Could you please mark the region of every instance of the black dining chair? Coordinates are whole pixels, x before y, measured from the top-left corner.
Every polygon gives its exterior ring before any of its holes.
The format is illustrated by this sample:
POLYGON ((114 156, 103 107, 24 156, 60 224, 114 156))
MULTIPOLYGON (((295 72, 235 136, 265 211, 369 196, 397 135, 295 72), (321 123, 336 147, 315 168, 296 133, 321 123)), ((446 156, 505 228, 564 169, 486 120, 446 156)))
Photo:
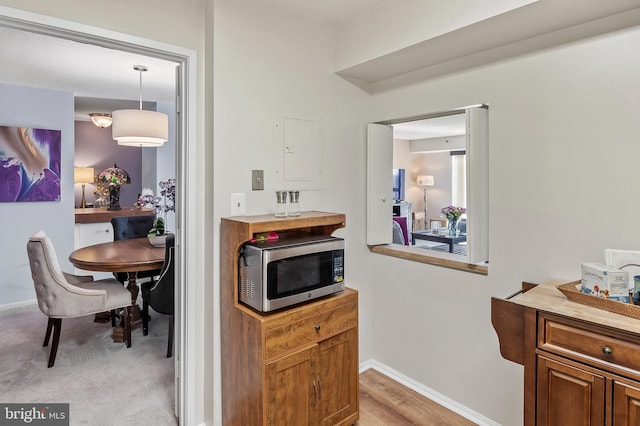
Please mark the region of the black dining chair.
POLYGON ((165 259, 158 280, 154 282, 146 282, 141 285, 143 304, 143 334, 148 335, 148 326, 149 316, 148 311, 150 306, 155 311, 162 314, 170 315, 169 324, 167 352, 167 357, 171 357, 172 353, 174 332, 174 320, 175 256, 175 236, 171 233, 166 236, 165 255, 165 259))
MULTIPOLYGON (((114 217, 110 220, 114 231, 114 241, 138 238, 146 238, 153 225, 155 218, 153 215, 143 215, 141 216, 124 216, 114 217)), ((160 274, 160 270, 154 270, 150 271, 141 271, 137 273, 137 278, 151 278, 151 281, 160 274)), ((128 280, 128 274, 123 272, 114 272, 114 277, 123 284, 128 280)))

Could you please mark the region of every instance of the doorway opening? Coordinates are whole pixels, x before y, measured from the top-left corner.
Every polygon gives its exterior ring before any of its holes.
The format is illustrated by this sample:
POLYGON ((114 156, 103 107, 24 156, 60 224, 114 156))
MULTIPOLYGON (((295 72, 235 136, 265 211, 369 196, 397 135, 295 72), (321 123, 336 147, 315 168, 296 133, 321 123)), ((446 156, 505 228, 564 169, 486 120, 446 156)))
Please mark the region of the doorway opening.
MULTIPOLYGON (((188 49, 68 21, 0 6, 0 27, 14 29, 133 54, 174 62, 179 66, 175 76, 175 123, 176 147, 175 151, 176 191, 176 281, 183 283, 194 281, 190 276, 195 274, 195 209, 186 208, 196 197, 195 192, 197 187, 195 158, 196 130, 195 112, 196 108, 196 52, 188 49)), ((193 370, 195 363, 195 296, 193 286, 178 285, 175 314, 175 370, 176 412, 181 424, 195 424, 195 374, 193 370)))

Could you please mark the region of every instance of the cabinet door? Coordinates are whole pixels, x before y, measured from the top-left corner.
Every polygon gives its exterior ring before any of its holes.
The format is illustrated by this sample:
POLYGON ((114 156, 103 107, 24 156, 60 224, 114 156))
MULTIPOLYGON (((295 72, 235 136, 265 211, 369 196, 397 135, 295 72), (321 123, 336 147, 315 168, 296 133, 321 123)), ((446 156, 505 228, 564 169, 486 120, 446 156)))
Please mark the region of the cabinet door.
MULTIPOLYGON (((97 244, 113 241, 113 228, 110 222, 101 222, 99 223, 85 223, 75 224, 75 249, 77 249, 97 244)), ((99 280, 97 279, 113 278, 113 274, 110 272, 89 272, 75 268, 75 274, 80 275, 86 275, 89 273, 94 276, 94 279, 99 280)))
POLYGON ((574 426, 605 425, 605 381, 604 377, 564 364, 538 356, 536 426, 574 426))
POLYGON ((613 424, 616 426, 634 426, 640 424, 640 384, 633 386, 623 383, 615 382, 613 388, 613 424))
POLYGON ((266 403, 267 425, 273 426, 278 425, 286 426, 295 425, 310 425, 316 423, 315 408, 317 391, 315 358, 317 354, 317 347, 314 346, 281 358, 266 365, 266 403))
POLYGON ((318 408, 319 424, 324 425, 334 425, 358 412, 358 377, 357 364, 358 358, 357 333, 355 328, 318 343, 318 374, 316 382, 318 383, 318 408))
POLYGON ((113 241, 113 229, 111 223, 105 222, 99 223, 83 223, 75 225, 76 234, 75 247, 76 249, 106 242, 113 241))

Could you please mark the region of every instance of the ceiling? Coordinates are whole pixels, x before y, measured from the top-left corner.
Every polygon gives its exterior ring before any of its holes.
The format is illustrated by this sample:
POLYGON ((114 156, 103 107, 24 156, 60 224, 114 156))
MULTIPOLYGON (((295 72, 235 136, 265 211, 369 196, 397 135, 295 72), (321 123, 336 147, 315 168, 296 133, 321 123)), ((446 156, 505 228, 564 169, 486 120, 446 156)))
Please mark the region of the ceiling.
MULTIPOLYGON (((0 68, 0 83, 55 89, 74 92, 76 99, 76 120, 89 120, 88 114, 92 112, 108 112, 123 108, 138 108, 140 93, 138 72, 133 70, 133 65, 146 65, 149 70, 142 75, 142 97, 144 101, 161 102, 174 102, 175 78, 176 63, 164 60, 98 46, 5 27, 0 24, 0 57, 2 61, 0 68)), ((318 1, 284 0, 260 0, 265 3, 306 19, 325 25, 335 26, 364 10, 385 3, 390 0, 326 0, 318 1)))
MULTIPOLYGON (((0 68, 0 83, 48 88, 74 92, 76 99, 76 120, 88 120, 89 112, 108 112, 123 108, 137 108, 140 94, 139 73, 133 70, 133 65, 145 65, 150 70, 142 74, 142 97, 145 101, 173 103, 175 96, 175 62, 140 55, 86 43, 82 43, 6 27, 0 21, 0 57, 2 61, 0 68)), ((258 0, 302 18, 335 27, 362 14, 367 11, 390 4, 393 0, 258 0)), ((582 0, 542 1, 536 2, 541 8, 550 7, 559 3, 569 7, 576 2, 580 3, 584 20, 632 9, 638 0, 617 0, 613 2, 603 2, 599 0, 582 0), (585 10, 592 11, 587 16, 585 10)), ((390 58, 381 58, 401 65, 405 60, 386 55, 390 58)), ((447 40, 448 50, 461 44, 453 40, 447 40)), ((529 25, 540 26, 544 20, 529 21, 529 25)), ((627 25, 633 25, 635 15, 629 15, 627 25)), ((504 21, 500 26, 509 27, 504 21)))
POLYGON ((365 11, 390 2, 390 0, 323 0, 319 1, 305 0, 259 0, 261 1, 284 10, 294 15, 299 16, 311 21, 326 25, 334 26, 338 26, 346 20, 351 18, 365 11))
POLYGON ((396 139, 410 140, 425 139, 462 135, 466 134, 465 129, 466 121, 465 114, 455 114, 446 116, 393 124, 393 138, 396 139))
POLYGON ((0 55, 2 62, 0 69, 0 82, 10 84, 54 89, 73 92, 76 97, 76 120, 89 120, 87 113, 94 112, 110 112, 116 109, 139 107, 140 87, 140 73, 133 69, 133 65, 146 65, 149 71, 142 73, 142 95, 144 101, 163 102, 175 102, 175 71, 176 63, 168 61, 126 52, 0 26, 0 55))
MULTIPOLYGON (((145 65, 150 69, 142 74, 142 93, 145 109, 152 107, 145 101, 164 102, 174 102, 176 63, 168 61, 84 43, 77 42, 0 26, 0 55, 3 59, 3 65, 0 69, 0 82, 11 84, 70 91, 75 94, 75 120, 89 121, 88 114, 94 112, 111 112, 117 109, 139 108, 139 73, 133 69, 133 65, 145 65)), ((294 14, 310 16, 317 22, 332 25, 352 16, 361 8, 374 6, 387 0, 331 0, 320 2, 302 2, 298 0, 261 0, 275 6, 289 9, 294 14)), ((464 134, 464 115, 394 124, 394 137, 409 140, 464 134)))

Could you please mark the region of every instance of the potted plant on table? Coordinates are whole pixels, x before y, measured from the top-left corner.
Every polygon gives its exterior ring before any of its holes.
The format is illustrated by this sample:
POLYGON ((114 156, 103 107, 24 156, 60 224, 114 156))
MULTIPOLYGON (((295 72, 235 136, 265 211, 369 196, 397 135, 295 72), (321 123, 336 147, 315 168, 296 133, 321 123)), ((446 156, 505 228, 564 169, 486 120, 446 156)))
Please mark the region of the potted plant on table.
POLYGON ((137 205, 141 207, 149 207, 154 209, 156 216, 153 226, 149 231, 147 236, 152 244, 160 247, 165 245, 166 235, 166 216, 168 212, 175 211, 175 179, 168 179, 165 181, 159 181, 160 192, 158 196, 154 196, 153 191, 148 188, 144 188, 138 199, 137 205))
POLYGON ((454 237, 457 236, 457 224, 461 216, 466 213, 466 209, 463 207, 449 205, 441 209, 441 213, 448 219, 448 228, 450 237, 454 237))

